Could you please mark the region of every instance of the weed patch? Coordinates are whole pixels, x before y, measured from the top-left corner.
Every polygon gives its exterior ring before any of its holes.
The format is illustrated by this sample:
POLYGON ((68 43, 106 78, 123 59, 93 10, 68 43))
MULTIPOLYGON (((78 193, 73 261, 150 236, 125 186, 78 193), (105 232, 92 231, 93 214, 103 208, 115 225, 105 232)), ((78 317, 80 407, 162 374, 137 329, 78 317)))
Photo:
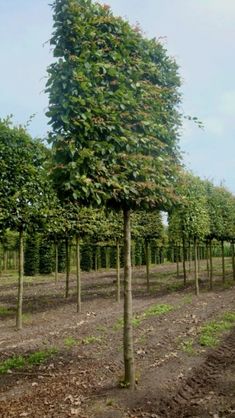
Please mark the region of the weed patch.
POLYGON ((37 365, 41 364, 58 351, 55 349, 49 349, 51 350, 39 351, 35 352, 31 354, 28 356, 14 356, 2 362, 0 362, 0 374, 4 374, 8 372, 9 370, 20 369, 30 366, 37 365))
POLYGON ((0 317, 5 317, 14 315, 15 311, 12 309, 6 307, 0 306, 0 317))
MULTIPOLYGON (((173 306, 165 304, 158 304, 152 306, 145 311, 141 314, 137 314, 133 316, 132 323, 133 327, 138 327, 143 321, 149 317, 154 316, 160 316, 165 314, 169 312, 173 309, 173 306)), ((114 324, 113 328, 115 331, 123 328, 124 323, 123 318, 121 318, 114 324)))
POLYGON ((220 320, 211 322, 202 327, 201 332, 201 334, 199 338, 199 343, 201 346, 210 347, 216 347, 218 344, 220 340, 221 335, 226 331, 231 329, 235 324, 235 313, 233 312, 226 312, 220 320))
POLYGON ((102 338, 93 336, 89 336, 87 337, 82 340, 82 344, 87 345, 97 343, 101 343, 101 339, 102 338))
POLYGON ((189 339, 190 340, 187 340, 181 343, 181 347, 182 351, 186 353, 190 356, 195 355, 196 353, 196 352, 193 346, 193 340, 189 339))
POLYGON ((72 347, 78 343, 73 337, 69 337, 65 338, 64 342, 65 346, 70 347, 72 347))

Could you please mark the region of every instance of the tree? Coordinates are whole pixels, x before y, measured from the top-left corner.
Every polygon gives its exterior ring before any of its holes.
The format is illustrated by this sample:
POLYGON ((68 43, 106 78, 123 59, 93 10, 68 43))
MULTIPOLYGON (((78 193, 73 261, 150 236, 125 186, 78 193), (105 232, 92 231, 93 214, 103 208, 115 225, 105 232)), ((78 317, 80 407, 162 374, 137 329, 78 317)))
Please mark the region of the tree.
POLYGON ((95 236, 96 241, 108 244, 110 250, 110 247, 116 247, 116 298, 117 302, 120 302, 121 293, 120 274, 120 243, 123 238, 123 220, 121 216, 121 213, 112 211, 100 211, 100 222, 98 226, 96 231, 95 236))
POLYGON ((134 214, 132 222, 133 222, 133 228, 135 229, 134 236, 136 237, 140 237, 144 239, 146 266, 147 290, 148 292, 150 289, 150 275, 151 253, 151 246, 150 248, 151 241, 161 238, 164 230, 161 215, 157 210, 149 212, 145 211, 136 211, 134 214))
POLYGON ((73 201, 80 205, 102 205, 123 211, 125 264, 124 269, 124 347, 125 383, 133 389, 135 385, 133 344, 132 335, 131 247, 130 214, 132 209, 155 207, 162 209, 168 205, 175 194, 171 185, 175 170, 175 163, 178 157, 177 141, 180 118, 178 107, 180 101, 178 68, 174 60, 168 57, 166 50, 159 41, 145 39, 139 31, 120 18, 114 17, 107 5, 93 4, 90 0, 55 0, 53 4, 54 18, 54 30, 51 40, 56 60, 49 68, 49 77, 46 90, 49 94, 49 115, 52 132, 50 139, 54 155, 53 177, 60 197, 63 201, 73 201))
POLYGON ((170 213, 169 228, 170 232, 172 229, 176 234, 176 238, 179 234, 183 241, 183 257, 185 261, 185 241, 193 240, 194 246, 195 274, 195 289, 196 295, 199 295, 198 266, 198 241, 204 239, 209 232, 209 217, 207 205, 207 200, 205 186, 201 179, 189 173, 181 173, 181 179, 178 184, 178 191, 180 198, 180 204, 170 213))
POLYGON ((24 249, 24 233, 30 225, 32 227, 37 225, 42 211, 49 200, 49 196, 46 203, 46 190, 48 186, 48 179, 44 167, 44 163, 47 156, 47 151, 41 142, 32 139, 22 126, 13 127, 10 119, 0 121, 0 171, 1 175, 0 188, 0 213, 4 214, 2 222, 5 228, 8 227, 18 232, 19 236, 19 270, 18 293, 17 319, 16 324, 18 329, 22 328, 23 279, 24 249))
POLYGON ((206 181, 205 183, 206 187, 207 199, 207 203, 209 216, 210 228, 209 233, 207 236, 207 240, 209 241, 210 265, 210 284, 211 290, 213 285, 212 278, 213 273, 212 252, 212 240, 215 239, 221 242, 222 262, 222 272, 223 282, 225 282, 225 270, 224 247, 224 240, 232 241, 234 238, 234 198, 230 192, 226 188, 222 187, 215 187, 212 182, 206 181))
POLYGON ((27 234, 24 255, 24 274, 28 276, 35 276, 39 271, 39 235, 36 233, 30 233, 32 234, 27 234))

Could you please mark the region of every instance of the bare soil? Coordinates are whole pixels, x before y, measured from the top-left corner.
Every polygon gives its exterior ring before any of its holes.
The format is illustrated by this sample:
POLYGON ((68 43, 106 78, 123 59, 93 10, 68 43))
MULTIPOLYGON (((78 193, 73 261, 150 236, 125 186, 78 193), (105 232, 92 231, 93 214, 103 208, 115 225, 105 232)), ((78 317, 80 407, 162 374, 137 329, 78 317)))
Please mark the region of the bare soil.
MULTIPOLYGON (((151 274, 151 293, 146 292, 145 272, 143 268, 135 268, 133 282, 133 304, 134 314, 138 316, 154 305, 170 305, 172 310, 159 316, 147 316, 139 323, 134 324, 134 340, 137 384, 134 392, 119 388, 123 375, 122 340, 122 326, 121 322, 123 306, 115 301, 115 271, 83 273, 83 310, 81 314, 76 314, 75 275, 71 275, 69 299, 64 298, 64 275, 60 274, 60 281, 56 285, 51 277, 26 278, 24 290, 24 328, 21 332, 15 330, 14 312, 17 292, 16 278, 9 273, 0 277, 0 305, 9 308, 9 314, 0 316, 0 362, 15 355, 27 355, 34 352, 54 348, 58 351, 42 365, 19 369, 15 369, 4 375, 0 375, 0 417, 62 418, 71 417, 89 418, 160 417, 215 417, 235 417, 235 329, 225 332, 218 347, 208 348, 199 345, 198 340, 201 328, 205 324, 221 317, 225 312, 235 312, 235 284, 231 279, 231 273, 227 273, 226 284, 222 286, 222 279, 218 269, 213 292, 208 290, 208 280, 206 272, 201 269, 201 293, 199 297, 194 296, 193 280, 189 279, 185 290, 182 277, 177 280, 175 272, 176 268, 172 263, 152 267, 151 274), (194 349, 186 351, 184 348, 190 340, 194 349)), ((231 268, 227 259, 227 271, 231 268)))

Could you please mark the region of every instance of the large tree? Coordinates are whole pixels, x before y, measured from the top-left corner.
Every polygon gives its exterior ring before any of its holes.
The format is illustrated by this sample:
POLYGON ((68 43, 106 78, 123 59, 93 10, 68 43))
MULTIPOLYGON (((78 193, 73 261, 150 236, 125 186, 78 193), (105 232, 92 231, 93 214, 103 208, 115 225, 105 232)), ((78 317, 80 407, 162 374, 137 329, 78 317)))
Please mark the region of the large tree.
POLYGON ((125 256, 124 279, 124 347, 125 381, 132 389, 135 385, 132 331, 131 253, 130 214, 132 209, 154 207, 165 208, 174 195, 171 185, 175 170, 175 163, 178 157, 177 141, 180 118, 178 107, 180 101, 178 68, 174 60, 168 56, 164 47, 157 40, 144 38, 141 33, 119 17, 114 17, 108 6, 94 3, 90 0, 55 0, 53 4, 54 20, 54 30, 51 40, 56 60, 49 68, 49 77, 47 87, 49 94, 49 109, 48 114, 52 128, 51 139, 54 156, 54 165, 53 176, 60 197, 65 201, 72 201, 82 205, 105 205, 123 211, 124 221, 124 248, 125 256))

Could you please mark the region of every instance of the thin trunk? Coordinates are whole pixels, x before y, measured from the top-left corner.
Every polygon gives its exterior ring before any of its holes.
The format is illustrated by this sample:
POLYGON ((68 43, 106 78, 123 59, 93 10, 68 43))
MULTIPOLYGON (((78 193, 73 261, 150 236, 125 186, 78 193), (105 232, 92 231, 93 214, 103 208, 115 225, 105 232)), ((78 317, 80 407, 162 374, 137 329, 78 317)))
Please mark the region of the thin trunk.
POLYGON ((206 266, 207 270, 207 276, 210 277, 210 273, 209 258, 209 250, 208 243, 206 243, 206 256, 207 268, 206 266))
POLYGON ((59 282, 58 281, 58 242, 55 242, 55 283, 59 282))
POLYGON ((179 247, 176 247, 176 256, 177 270, 177 279, 179 279, 180 272, 179 265, 179 247))
POLYGON ((192 251, 190 241, 189 243, 189 261, 188 259, 189 263, 189 273, 191 273, 191 269, 192 259, 192 251))
POLYGON ((77 312, 80 313, 81 311, 81 278, 80 259, 80 248, 79 239, 80 238, 76 237, 76 270, 77 288, 77 312))
POLYGON ((105 247, 105 266, 106 270, 109 270, 110 268, 110 254, 109 250, 110 251, 108 247, 105 247))
POLYGON ((146 239, 145 244, 146 261, 146 271, 147 287, 147 292, 149 292, 150 288, 150 246, 148 241, 146 239))
POLYGON ((136 250, 135 252, 135 241, 133 241, 132 244, 132 250, 131 248, 132 256, 132 267, 135 267, 136 263, 135 254, 136 250))
POLYGON ((98 269, 98 249, 99 248, 95 247, 95 271, 99 270, 98 269))
POLYGON ((201 261, 201 255, 200 246, 197 247, 197 252, 198 266, 198 274, 200 274, 201 266, 200 259, 201 261))
POLYGON ((195 293, 197 297, 199 294, 199 282, 198 265, 198 257, 197 250, 198 252, 197 240, 195 237, 194 242, 194 256, 195 272, 195 293))
POLYGON ((120 245, 118 240, 117 239, 116 246, 116 276, 117 291, 116 298, 118 303, 120 303, 120 245))
POLYGON ((24 252, 23 235, 23 231, 22 228, 19 232, 19 267, 18 288, 18 296, 17 307, 16 326, 17 330, 21 330, 22 328, 22 315, 23 295, 23 282, 24 262, 24 252))
POLYGON ((124 332, 123 338, 124 350, 124 364, 125 374, 124 381, 126 385, 130 387, 131 390, 134 390, 135 386, 135 377, 134 358, 133 337, 132 314, 132 280, 131 257, 131 238, 130 215, 130 210, 123 210, 124 220, 124 332))
POLYGON ((224 249, 224 241, 221 241, 221 245, 222 259, 222 278, 224 284, 225 282, 225 264, 224 249))
POLYGON ((182 252, 183 266, 183 270, 184 282, 184 286, 186 286, 187 275, 186 272, 186 252, 185 239, 183 236, 183 247, 182 252))
POLYGON ((69 240, 67 237, 65 242, 66 244, 66 288, 65 297, 68 298, 69 294, 69 284, 70 268, 70 262, 69 245, 69 240))
POLYGON ((212 243, 210 240, 209 247, 209 267, 210 265, 209 272, 210 286, 210 290, 214 289, 213 288, 213 267, 212 250, 212 243))
POLYGON ((235 280, 235 256, 234 252, 235 254, 234 247, 234 242, 231 243, 232 256, 232 260, 233 274, 233 280, 235 280))
POLYGON ((5 273, 7 271, 8 255, 7 251, 5 248, 3 251, 3 272, 5 273))

